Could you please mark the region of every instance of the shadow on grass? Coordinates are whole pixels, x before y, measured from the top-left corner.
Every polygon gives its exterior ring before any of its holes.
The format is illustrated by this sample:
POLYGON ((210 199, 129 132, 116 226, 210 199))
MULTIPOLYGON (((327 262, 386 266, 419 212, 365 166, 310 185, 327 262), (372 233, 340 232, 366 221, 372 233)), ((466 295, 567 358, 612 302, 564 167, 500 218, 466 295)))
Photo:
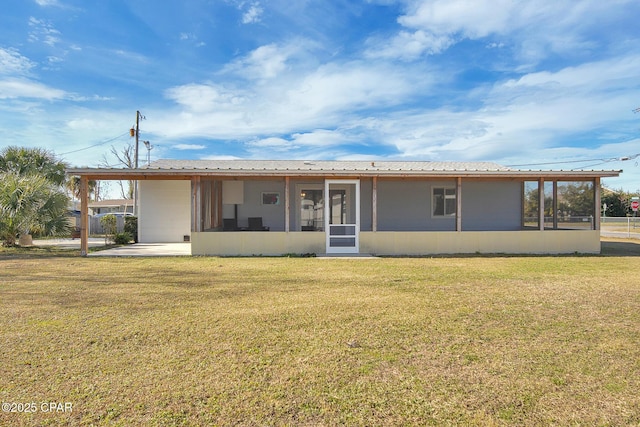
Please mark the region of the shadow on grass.
POLYGON ((54 247, 42 247, 33 246, 29 247, 12 247, 8 248, 4 247, 0 247, 0 260, 13 259, 28 259, 44 257, 76 257, 80 256, 80 251, 76 249, 65 249, 54 247))
MULTIPOLYGON (((80 257, 80 249, 71 247, 64 247, 53 245, 34 245, 21 247, 22 246, 8 247, 0 246, 0 260, 11 259, 27 259, 47 257, 80 257)), ((109 244, 101 246, 89 246, 89 253, 97 252, 118 247, 123 245, 109 244)))
POLYGON ((640 240, 624 240, 609 239, 601 241, 601 256, 640 256, 640 240))

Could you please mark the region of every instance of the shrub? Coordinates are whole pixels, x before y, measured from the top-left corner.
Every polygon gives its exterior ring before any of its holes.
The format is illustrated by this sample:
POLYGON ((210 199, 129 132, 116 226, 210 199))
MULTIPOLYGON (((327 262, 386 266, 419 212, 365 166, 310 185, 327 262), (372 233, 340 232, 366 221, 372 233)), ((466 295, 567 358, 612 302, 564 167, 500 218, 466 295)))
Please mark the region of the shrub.
POLYGON ((122 232, 124 233, 116 233, 114 236, 114 243, 120 245, 129 244, 133 238, 131 234, 127 232, 122 232))
POLYGON ((137 217, 133 216, 125 216, 124 221, 124 231, 125 233, 129 233, 132 237, 133 240, 136 244, 138 241, 138 221, 137 217))
POLYGON ((113 239, 117 231, 117 219, 115 215, 111 214, 108 214, 100 218, 100 223, 104 229, 105 235, 105 245, 108 239, 113 239))

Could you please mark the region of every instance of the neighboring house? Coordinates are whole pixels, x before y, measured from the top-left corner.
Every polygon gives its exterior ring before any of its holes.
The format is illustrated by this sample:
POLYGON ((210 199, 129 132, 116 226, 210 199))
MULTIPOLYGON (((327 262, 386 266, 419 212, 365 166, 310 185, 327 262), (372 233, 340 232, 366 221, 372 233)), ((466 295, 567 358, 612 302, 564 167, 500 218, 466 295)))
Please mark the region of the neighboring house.
POLYGON ((600 178, 618 176, 621 171, 530 171, 513 169, 485 162, 309 161, 197 160, 161 160, 141 169, 69 169, 68 174, 80 176, 84 182, 90 179, 134 179, 139 181, 139 242, 191 242, 193 255, 270 255, 314 253, 400 255, 471 253, 596 253, 600 252, 600 178))
POLYGON ((110 199, 106 200, 94 201, 89 202, 88 206, 90 215, 93 215, 109 213, 133 213, 133 200, 127 199, 110 199))

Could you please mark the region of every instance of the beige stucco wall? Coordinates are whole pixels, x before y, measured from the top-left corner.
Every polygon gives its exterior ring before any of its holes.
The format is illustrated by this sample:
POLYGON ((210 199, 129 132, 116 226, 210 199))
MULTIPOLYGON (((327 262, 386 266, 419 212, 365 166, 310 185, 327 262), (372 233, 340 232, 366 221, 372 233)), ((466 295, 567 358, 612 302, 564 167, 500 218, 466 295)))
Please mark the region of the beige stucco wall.
POLYGON ((436 254, 475 253, 498 253, 521 254, 527 253, 540 254, 547 253, 551 254, 568 253, 600 253, 600 231, 588 230, 553 230, 541 231, 527 230, 525 231, 436 232, 361 232, 360 237, 360 252, 365 253, 372 253, 380 255, 413 255, 436 254))
POLYGON ((243 232, 204 232, 192 233, 192 255, 219 255, 226 256, 241 255, 248 256, 255 255, 276 256, 287 254, 325 253, 325 233, 319 232, 255 232, 245 231, 243 232))
MULTIPOLYGON (((367 253, 379 255, 417 255, 471 253, 507 253, 512 254, 535 253, 600 253, 600 240, 599 231, 583 230, 575 230, 559 231, 509 231, 475 232, 360 232, 360 253, 367 253)), ((294 232, 203 232, 192 234, 192 254, 197 255, 271 255, 315 253, 320 254, 325 253, 325 233, 294 232)))
POLYGON ((191 181, 151 181, 139 181, 139 221, 138 225, 139 241, 143 243, 161 242, 165 243, 182 242, 185 235, 191 235, 191 221, 190 200, 191 181))

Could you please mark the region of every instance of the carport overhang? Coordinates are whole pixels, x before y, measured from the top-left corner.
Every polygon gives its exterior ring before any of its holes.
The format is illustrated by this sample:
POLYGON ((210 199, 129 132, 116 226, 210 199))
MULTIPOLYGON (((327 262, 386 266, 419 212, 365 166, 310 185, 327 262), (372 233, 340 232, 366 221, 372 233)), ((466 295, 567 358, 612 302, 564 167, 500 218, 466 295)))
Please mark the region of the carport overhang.
POLYGON ((191 180, 195 174, 177 173, 170 171, 165 172, 156 170, 151 171, 140 169, 113 169, 91 168, 71 168, 66 170, 67 175, 80 177, 80 191, 81 213, 80 236, 81 241, 80 252, 81 256, 88 256, 88 243, 89 233, 88 220, 89 222, 88 209, 89 198, 88 189, 90 180, 102 180, 109 181, 132 180, 136 181, 143 180, 191 180))

